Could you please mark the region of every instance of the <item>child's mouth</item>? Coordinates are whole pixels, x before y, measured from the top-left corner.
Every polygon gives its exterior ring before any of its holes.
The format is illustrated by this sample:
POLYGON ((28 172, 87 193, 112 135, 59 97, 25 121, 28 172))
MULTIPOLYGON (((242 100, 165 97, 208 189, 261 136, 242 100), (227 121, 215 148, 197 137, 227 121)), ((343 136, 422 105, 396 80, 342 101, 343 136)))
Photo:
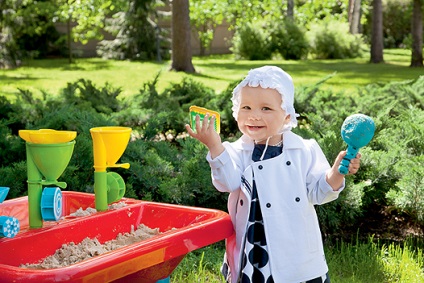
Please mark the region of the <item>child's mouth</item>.
POLYGON ((262 126, 248 126, 249 129, 254 130, 260 129, 264 127, 262 126))

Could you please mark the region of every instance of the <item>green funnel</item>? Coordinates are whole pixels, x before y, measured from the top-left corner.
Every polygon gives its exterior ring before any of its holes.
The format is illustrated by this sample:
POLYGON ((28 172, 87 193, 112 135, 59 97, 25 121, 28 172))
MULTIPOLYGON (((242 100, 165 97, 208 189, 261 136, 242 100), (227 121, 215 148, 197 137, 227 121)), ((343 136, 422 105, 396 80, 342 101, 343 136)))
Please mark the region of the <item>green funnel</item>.
POLYGON ((50 185, 54 184, 62 188, 66 188, 66 183, 62 182, 58 182, 57 180, 62 174, 66 168, 72 156, 73 151, 74 147, 75 141, 70 142, 54 144, 45 144, 27 143, 27 148, 29 151, 33 161, 39 171, 45 178, 42 182, 43 185, 50 185))

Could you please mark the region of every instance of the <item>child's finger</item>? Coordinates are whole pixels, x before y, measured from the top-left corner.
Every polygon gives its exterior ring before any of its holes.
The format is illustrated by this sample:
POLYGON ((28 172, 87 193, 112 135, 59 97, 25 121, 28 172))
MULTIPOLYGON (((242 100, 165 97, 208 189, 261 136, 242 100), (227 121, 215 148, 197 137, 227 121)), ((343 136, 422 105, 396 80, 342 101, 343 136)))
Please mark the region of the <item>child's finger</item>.
POLYGON ((209 128, 207 129, 214 131, 215 129, 215 125, 214 127, 215 123, 215 119, 216 119, 215 115, 212 115, 210 119, 209 126, 209 128))
POLYGON ((200 116, 198 115, 196 115, 195 122, 196 130, 198 133, 201 128, 200 125, 200 116))
POLYGON ((338 152, 340 153, 338 154, 334 163, 335 166, 339 166, 341 162, 346 154, 346 151, 340 151, 342 152, 338 152))
POLYGON ((195 133, 192 129, 189 124, 186 124, 185 127, 188 133, 191 137, 194 137, 195 133))
POLYGON ((202 124, 202 128, 206 130, 208 129, 209 115, 209 113, 206 113, 203 119, 202 124))

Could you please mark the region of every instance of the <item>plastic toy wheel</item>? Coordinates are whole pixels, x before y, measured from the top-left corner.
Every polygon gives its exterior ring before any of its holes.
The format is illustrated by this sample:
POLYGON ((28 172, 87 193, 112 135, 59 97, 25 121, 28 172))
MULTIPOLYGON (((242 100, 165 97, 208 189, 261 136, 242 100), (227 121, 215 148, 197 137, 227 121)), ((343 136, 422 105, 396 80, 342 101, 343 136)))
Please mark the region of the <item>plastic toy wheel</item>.
POLYGON ((62 215, 62 193, 59 187, 46 187, 43 191, 41 199, 41 211, 42 217, 44 221, 58 221, 62 215))
POLYGON ((3 237, 12 238, 16 236, 20 229, 20 225, 19 220, 13 217, 5 216, 0 216, 0 237, 3 237))
POLYGON ((125 183, 122 177, 118 174, 114 172, 108 172, 107 175, 107 186, 108 190, 107 195, 108 204, 118 201, 124 196, 125 192, 125 183))

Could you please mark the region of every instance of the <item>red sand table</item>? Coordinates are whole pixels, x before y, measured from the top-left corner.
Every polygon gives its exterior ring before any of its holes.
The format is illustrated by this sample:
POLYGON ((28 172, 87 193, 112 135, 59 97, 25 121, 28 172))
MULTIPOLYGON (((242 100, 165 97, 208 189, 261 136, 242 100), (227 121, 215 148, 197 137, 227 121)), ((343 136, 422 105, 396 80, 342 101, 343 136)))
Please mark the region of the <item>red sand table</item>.
POLYGON ((191 207, 143 201, 125 198, 121 199, 128 205, 118 209, 100 212, 87 216, 77 217, 69 215, 80 208, 96 207, 94 194, 63 191, 63 218, 57 222, 45 222, 43 228, 30 229, 28 221, 28 198, 24 197, 8 200, 0 204, 0 215, 13 216, 19 220, 22 230, 13 238, 0 238, 0 282, 38 282, 134 282, 153 283, 170 275, 187 253, 227 238, 233 234, 233 228, 229 215, 222 211, 195 207, 191 207), (140 242, 126 246, 69 266, 54 269, 36 270, 18 267, 22 264, 35 263, 52 254, 64 244, 70 242, 79 243, 86 237, 98 239, 100 243, 115 239, 118 234, 131 231, 131 224, 136 229, 139 224, 144 224, 151 228, 159 228, 161 234, 140 242))

